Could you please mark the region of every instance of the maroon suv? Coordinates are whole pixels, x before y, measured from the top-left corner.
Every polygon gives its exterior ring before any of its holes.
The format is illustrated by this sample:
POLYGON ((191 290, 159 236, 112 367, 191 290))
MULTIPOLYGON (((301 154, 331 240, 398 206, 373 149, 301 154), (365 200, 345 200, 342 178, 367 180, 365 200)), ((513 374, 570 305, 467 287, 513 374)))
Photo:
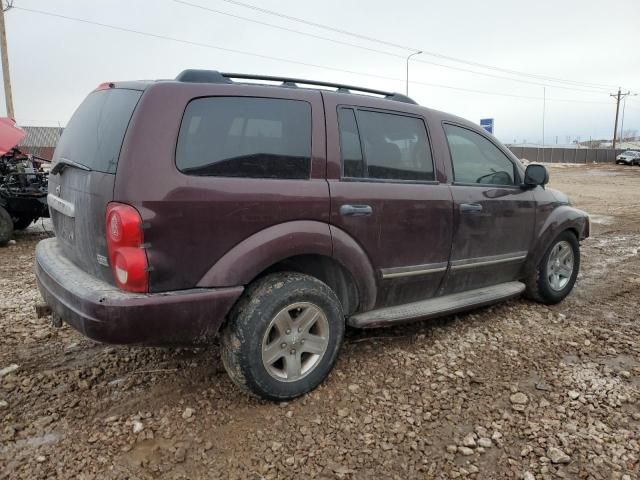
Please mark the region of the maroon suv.
POLYGON ((526 294, 543 303, 557 303, 571 291, 579 270, 579 241, 589 236, 589 217, 571 206, 565 195, 544 187, 549 178, 543 165, 529 165, 526 170, 507 148, 486 132, 466 120, 419 106, 407 96, 348 86, 293 79, 187 70, 171 81, 104 83, 89 95, 74 114, 57 146, 50 176, 48 202, 57 237, 39 242, 36 252, 36 271, 39 289, 54 315, 94 340, 125 344, 207 344, 220 330, 224 365, 235 383, 252 394, 271 399, 290 399, 320 384, 334 365, 346 325, 358 328, 384 326, 451 313, 526 294))

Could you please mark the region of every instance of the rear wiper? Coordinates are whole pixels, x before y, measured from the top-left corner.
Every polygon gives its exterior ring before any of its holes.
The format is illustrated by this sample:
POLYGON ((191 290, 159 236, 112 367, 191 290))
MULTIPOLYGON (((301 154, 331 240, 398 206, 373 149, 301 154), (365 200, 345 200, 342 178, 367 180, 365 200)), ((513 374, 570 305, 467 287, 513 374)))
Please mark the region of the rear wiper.
POLYGON ((66 158, 60 158, 56 164, 53 167, 50 172, 52 174, 57 174, 63 171, 67 167, 71 167, 79 169, 86 171, 93 171, 85 165, 79 163, 66 158))

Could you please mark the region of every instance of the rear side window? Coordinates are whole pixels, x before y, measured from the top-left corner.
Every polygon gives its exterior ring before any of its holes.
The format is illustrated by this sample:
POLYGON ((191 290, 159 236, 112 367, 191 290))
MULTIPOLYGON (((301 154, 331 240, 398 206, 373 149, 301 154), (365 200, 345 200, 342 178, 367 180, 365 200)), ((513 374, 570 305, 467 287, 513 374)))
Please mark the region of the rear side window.
POLYGON ((311 106, 305 101, 246 97, 208 97, 193 100, 188 104, 183 117, 176 150, 176 165, 184 174, 209 176, 296 179, 308 179, 310 175, 311 139, 311 106))
POLYGON ((435 179, 430 147, 424 122, 419 118, 375 111, 345 108, 341 108, 338 113, 342 152, 343 176, 390 180, 431 181, 435 179))
POLYGON ((64 158, 86 166, 95 171, 110 173, 115 173, 121 147, 128 124, 142 92, 137 90, 119 89, 112 88, 92 92, 82 103, 75 112, 63 132, 56 149, 54 161, 64 158))
POLYGON ((459 183, 505 185, 514 185, 515 173, 515 166, 507 156, 491 142, 479 134, 468 129, 452 125, 445 124, 444 128, 450 149, 453 165, 455 181, 459 183))

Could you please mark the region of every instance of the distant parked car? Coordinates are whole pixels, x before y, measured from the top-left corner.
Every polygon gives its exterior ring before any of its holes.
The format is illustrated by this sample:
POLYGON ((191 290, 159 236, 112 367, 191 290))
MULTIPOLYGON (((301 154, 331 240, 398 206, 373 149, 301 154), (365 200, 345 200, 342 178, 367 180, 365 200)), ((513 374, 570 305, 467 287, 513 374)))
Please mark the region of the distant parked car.
POLYGON ((494 137, 465 119, 419 106, 405 95, 315 81, 186 70, 174 81, 105 83, 91 93, 74 114, 56 147, 47 195, 56 237, 39 242, 36 251, 36 280, 57 324, 60 318, 87 336, 107 343, 196 344, 209 343, 219 331, 223 362, 232 380, 241 388, 264 399, 281 400, 296 397, 318 386, 333 368, 347 325, 356 328, 387 326, 467 310, 525 294, 546 305, 560 302, 573 288, 580 266, 579 242, 590 235, 589 215, 571 206, 567 196, 546 187, 549 175, 542 164, 523 165, 494 137), (242 83, 243 78, 281 84, 242 83))
POLYGON ((640 151, 629 150, 624 152, 616 157, 616 164, 636 165, 640 165, 640 151))

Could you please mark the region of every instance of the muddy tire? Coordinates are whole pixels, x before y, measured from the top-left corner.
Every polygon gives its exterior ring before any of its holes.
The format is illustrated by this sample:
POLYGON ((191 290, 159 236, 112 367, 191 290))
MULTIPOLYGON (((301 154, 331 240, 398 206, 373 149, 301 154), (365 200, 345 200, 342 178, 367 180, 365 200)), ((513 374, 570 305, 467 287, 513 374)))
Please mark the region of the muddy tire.
POLYGON ((332 289, 316 278, 299 273, 286 272, 267 275, 249 286, 232 312, 228 321, 223 328, 221 337, 222 359, 226 369, 233 382, 251 395, 268 400, 280 401, 295 398, 317 387, 328 376, 334 365, 344 336, 345 322, 340 302, 332 289))
POLYGON ((572 290, 579 272, 580 264, 580 258, 579 243, 575 234, 569 231, 564 231, 550 245, 538 264, 535 270, 527 280, 527 296, 536 301, 546 304, 556 304, 563 300, 572 290))
POLYGON ((35 219, 31 216, 25 215, 21 215, 14 218, 13 217, 13 222, 14 230, 23 230, 27 228, 35 219))
POLYGON ((9 213, 4 208, 0 206, 0 247, 7 245, 12 236, 13 232, 13 221, 9 213))

